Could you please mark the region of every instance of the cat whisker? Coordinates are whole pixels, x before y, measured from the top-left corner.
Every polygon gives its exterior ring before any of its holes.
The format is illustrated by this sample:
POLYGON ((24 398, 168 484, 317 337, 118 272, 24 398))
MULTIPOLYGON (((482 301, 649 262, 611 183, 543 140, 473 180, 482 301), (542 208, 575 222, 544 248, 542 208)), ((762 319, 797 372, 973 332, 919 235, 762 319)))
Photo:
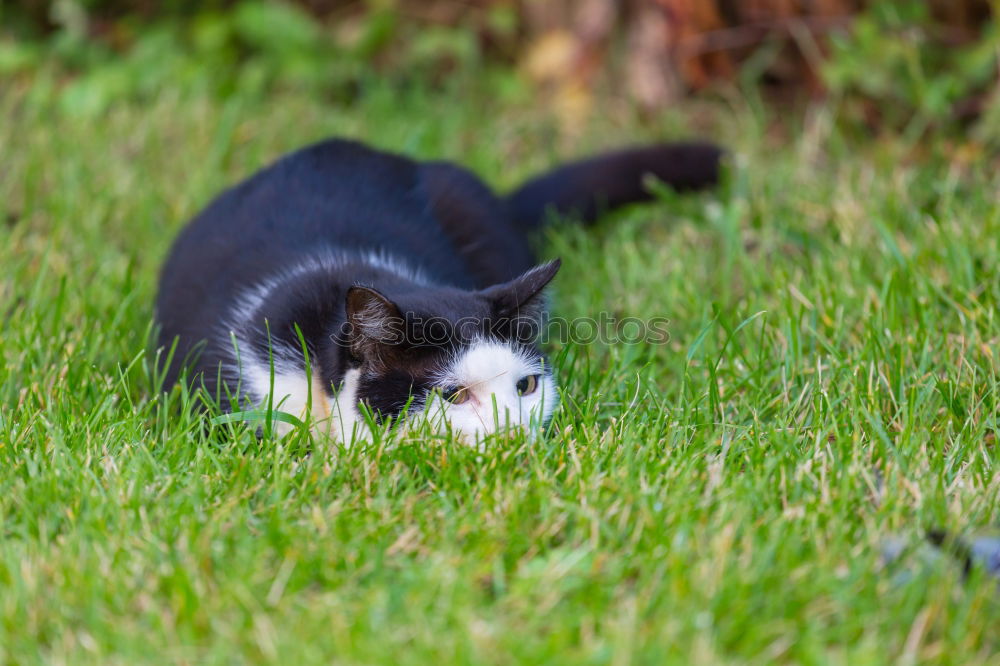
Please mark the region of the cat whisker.
POLYGON ((508 370, 503 370, 495 375, 483 379, 477 382, 471 384, 464 389, 469 390, 475 388, 493 380, 508 373, 508 370))

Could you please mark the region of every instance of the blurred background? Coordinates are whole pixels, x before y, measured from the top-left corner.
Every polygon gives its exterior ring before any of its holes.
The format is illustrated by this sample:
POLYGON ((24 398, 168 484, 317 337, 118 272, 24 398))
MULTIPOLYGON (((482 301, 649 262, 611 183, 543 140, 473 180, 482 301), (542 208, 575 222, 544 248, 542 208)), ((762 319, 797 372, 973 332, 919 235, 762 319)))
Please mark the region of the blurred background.
POLYGON ((397 86, 447 86, 465 80, 506 101, 543 101, 570 136, 600 107, 619 102, 641 117, 653 116, 685 99, 748 96, 786 108, 820 99, 837 103, 837 122, 859 133, 891 131, 915 139, 930 131, 960 135, 967 151, 999 142, 996 4, 985 0, 941 0, 878 2, 859 0, 301 0, 297 1, 229 0, 22 0, 0 3, 0 85, 52 104, 62 113, 95 117, 120 100, 140 101, 170 88, 180 94, 262 96, 290 87, 345 105, 363 94, 372 78, 397 86))

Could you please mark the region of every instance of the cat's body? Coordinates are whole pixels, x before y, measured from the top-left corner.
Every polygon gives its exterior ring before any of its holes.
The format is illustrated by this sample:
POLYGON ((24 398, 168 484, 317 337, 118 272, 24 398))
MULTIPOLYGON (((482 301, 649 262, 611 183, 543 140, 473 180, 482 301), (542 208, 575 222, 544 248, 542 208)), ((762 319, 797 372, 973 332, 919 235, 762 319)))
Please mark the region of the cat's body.
POLYGON ((675 144, 620 152, 572 164, 526 184, 508 198, 499 198, 468 170, 443 162, 417 162, 344 140, 329 140, 292 153, 219 196, 182 231, 162 272, 157 309, 161 346, 177 344, 167 381, 173 383, 183 367, 227 408, 267 404, 300 417, 308 413, 316 425, 346 442, 364 433, 358 404, 366 404, 376 418, 422 415, 470 440, 506 425, 545 424, 558 401, 551 371, 532 341, 543 306, 541 290, 556 273, 558 262, 535 267, 529 237, 550 209, 592 220, 601 209, 649 198, 640 180, 648 173, 681 190, 715 183, 720 151, 709 144, 675 144))

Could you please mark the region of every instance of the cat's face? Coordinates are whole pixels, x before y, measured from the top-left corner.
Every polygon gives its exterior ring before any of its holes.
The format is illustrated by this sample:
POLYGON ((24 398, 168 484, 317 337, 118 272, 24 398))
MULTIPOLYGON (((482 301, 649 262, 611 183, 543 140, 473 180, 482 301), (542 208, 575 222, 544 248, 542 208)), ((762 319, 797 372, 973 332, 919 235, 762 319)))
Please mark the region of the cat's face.
POLYGON ((354 287, 348 292, 346 337, 359 367, 351 371, 352 401, 364 404, 380 420, 406 415, 407 423, 427 422, 435 431, 449 431, 468 444, 476 444, 485 435, 510 428, 525 428, 532 435, 548 423, 559 401, 551 366, 535 344, 544 313, 542 290, 560 267, 557 261, 534 268, 512 281, 477 292, 443 288, 385 295, 367 287, 354 287))

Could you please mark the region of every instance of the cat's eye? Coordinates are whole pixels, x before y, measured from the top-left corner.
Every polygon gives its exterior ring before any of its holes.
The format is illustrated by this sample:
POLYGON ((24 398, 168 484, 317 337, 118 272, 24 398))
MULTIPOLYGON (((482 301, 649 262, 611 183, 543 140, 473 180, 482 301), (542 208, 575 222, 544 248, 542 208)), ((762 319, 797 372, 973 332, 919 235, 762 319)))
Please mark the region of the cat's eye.
POLYGON ((538 375, 530 375, 523 377, 517 382, 516 387, 519 395, 523 396, 533 393, 537 388, 540 376, 538 375))
POLYGON ((443 399, 453 404, 461 404, 467 401, 469 397, 469 393, 467 389, 463 387, 451 387, 442 389, 442 395, 443 399))

